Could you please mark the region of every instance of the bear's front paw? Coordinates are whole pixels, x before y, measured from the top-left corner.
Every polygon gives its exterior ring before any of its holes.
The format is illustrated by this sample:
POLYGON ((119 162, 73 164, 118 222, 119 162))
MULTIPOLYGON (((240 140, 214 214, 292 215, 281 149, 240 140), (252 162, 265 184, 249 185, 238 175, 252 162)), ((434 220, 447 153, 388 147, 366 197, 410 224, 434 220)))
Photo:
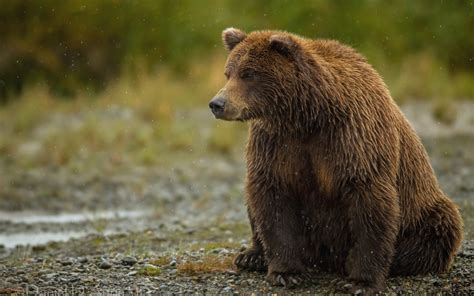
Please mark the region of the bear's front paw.
POLYGON ((264 255, 263 250, 254 248, 250 248, 242 252, 238 255, 234 261, 234 263, 239 269, 251 271, 266 271, 267 267, 266 261, 264 255))
POLYGON ((305 279, 305 275, 301 274, 287 273, 279 272, 272 272, 267 275, 267 281, 273 285, 278 286, 283 286, 288 288, 292 288, 297 286, 301 284, 304 280, 305 279))
POLYGON ((366 296, 377 295, 377 289, 374 288, 370 286, 359 283, 353 282, 342 281, 338 283, 337 292, 346 293, 348 293, 352 295, 364 295, 366 296))

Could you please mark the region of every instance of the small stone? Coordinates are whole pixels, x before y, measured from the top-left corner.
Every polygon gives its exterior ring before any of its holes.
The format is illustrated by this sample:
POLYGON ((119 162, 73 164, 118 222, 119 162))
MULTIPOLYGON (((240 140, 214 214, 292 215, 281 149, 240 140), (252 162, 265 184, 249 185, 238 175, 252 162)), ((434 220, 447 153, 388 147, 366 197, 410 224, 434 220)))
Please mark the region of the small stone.
POLYGON ((46 274, 45 277, 48 279, 52 279, 56 278, 58 274, 56 273, 48 273, 50 274, 46 274))
POLYGON ((83 264, 88 262, 88 258, 86 257, 80 257, 78 261, 79 263, 83 264))
POLYGON ((99 266, 99 268, 104 269, 109 269, 113 266, 112 265, 111 263, 107 261, 103 261, 99 266))
POLYGON ((231 275, 236 275, 240 274, 236 271, 231 269, 228 269, 224 271, 226 274, 231 275))
POLYGON ((134 276, 139 272, 135 271, 130 271, 132 272, 127 273, 127 276, 134 276))
POLYGON ((226 287, 222 290, 227 293, 232 292, 232 288, 230 287, 226 287))
POLYGON ((73 264, 73 260, 71 259, 68 259, 64 260, 60 262, 62 264, 60 265, 67 266, 71 265, 73 264))
POLYGON ((27 286, 28 292, 38 293, 39 292, 39 288, 35 285, 31 284, 27 286))
POLYGON ((222 255, 227 255, 231 252, 230 251, 226 249, 223 249, 219 251, 219 254, 222 255))
POLYGON ((169 266, 174 267, 177 265, 177 261, 173 259, 173 260, 170 261, 169 266))
POLYGON ((136 264, 137 263, 137 259, 135 257, 129 256, 127 256, 122 259, 122 264, 125 265, 132 266, 136 264))

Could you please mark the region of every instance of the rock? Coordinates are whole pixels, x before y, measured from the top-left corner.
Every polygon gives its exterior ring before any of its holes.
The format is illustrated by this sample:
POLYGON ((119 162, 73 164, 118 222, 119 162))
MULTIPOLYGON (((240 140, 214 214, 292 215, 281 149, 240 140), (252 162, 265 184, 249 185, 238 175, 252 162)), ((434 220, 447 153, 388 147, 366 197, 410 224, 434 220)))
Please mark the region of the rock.
POLYGON ((137 263, 137 259, 135 257, 129 256, 127 256, 122 259, 122 263, 123 265, 132 266, 136 264, 137 263))
POLYGON ((80 257, 78 261, 79 263, 84 264, 88 262, 88 258, 86 257, 80 257))
POLYGON ((137 272, 139 271, 132 271, 128 273, 127 272, 127 276, 134 276, 139 273, 137 272))
POLYGON ((60 262, 62 266, 69 266, 73 264, 74 263, 72 259, 68 258, 68 259, 63 260, 60 262))
POLYGON ((29 293, 39 293, 39 289, 36 285, 30 284, 27 287, 28 290, 26 291, 29 293))
POLYGON ((169 266, 174 267, 177 265, 177 261, 174 259, 170 261, 169 266))
POLYGON ((102 261, 99 266, 99 268, 104 269, 109 269, 113 266, 112 265, 110 262, 106 261, 102 261))
POLYGON ((226 293, 229 293, 233 291, 234 290, 230 287, 226 287, 222 290, 226 293))
POLYGON ((474 251, 468 250, 461 250, 458 254, 458 256, 468 258, 474 257, 474 251))
POLYGON ((56 273, 48 273, 50 274, 46 274, 45 277, 48 279, 52 279, 56 278, 58 274, 56 273))
POLYGON ((230 254, 230 251, 226 249, 223 249, 219 251, 219 255, 226 255, 230 254))

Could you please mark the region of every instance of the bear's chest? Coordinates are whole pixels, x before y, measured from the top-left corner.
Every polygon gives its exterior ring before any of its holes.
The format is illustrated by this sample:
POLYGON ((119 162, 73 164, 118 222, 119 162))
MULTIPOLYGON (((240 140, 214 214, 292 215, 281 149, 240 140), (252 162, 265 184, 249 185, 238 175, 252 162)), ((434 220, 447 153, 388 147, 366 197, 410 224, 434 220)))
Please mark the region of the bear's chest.
POLYGON ((312 168, 310 164, 310 158, 306 150, 302 146, 288 144, 284 144, 276 149, 273 161, 268 163, 273 174, 277 176, 286 183, 296 186, 303 182, 308 182, 312 175, 312 168))

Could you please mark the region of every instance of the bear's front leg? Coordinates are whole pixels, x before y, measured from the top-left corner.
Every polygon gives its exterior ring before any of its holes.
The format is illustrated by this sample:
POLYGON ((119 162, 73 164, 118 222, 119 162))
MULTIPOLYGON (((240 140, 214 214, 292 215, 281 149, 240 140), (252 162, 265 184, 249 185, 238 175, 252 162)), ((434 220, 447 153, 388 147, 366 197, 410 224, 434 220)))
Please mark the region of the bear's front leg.
POLYGON ((373 294, 383 287, 391 264, 394 253, 397 234, 399 229, 400 217, 397 191, 392 183, 379 180, 372 180, 367 182, 360 182, 352 187, 351 193, 347 196, 350 204, 349 212, 351 231, 355 243, 349 254, 346 264, 346 268, 349 275, 350 283, 344 287, 347 292, 360 293, 367 295, 373 294))
POLYGON ((281 191, 265 184, 260 184, 254 187, 250 184, 248 200, 249 206, 254 216, 256 230, 263 247, 265 254, 265 258, 268 265, 267 280, 274 285, 282 285, 290 287, 300 284, 302 280, 302 274, 306 270, 302 260, 304 256, 305 249, 304 226, 301 216, 301 209, 298 201, 289 195, 282 194, 281 191))
POLYGON ((234 263, 239 269, 251 271, 267 271, 267 265, 265 257, 262 243, 255 226, 255 220, 249 208, 248 209, 248 214, 251 227, 252 235, 252 245, 249 249, 244 250, 235 258, 234 263))

